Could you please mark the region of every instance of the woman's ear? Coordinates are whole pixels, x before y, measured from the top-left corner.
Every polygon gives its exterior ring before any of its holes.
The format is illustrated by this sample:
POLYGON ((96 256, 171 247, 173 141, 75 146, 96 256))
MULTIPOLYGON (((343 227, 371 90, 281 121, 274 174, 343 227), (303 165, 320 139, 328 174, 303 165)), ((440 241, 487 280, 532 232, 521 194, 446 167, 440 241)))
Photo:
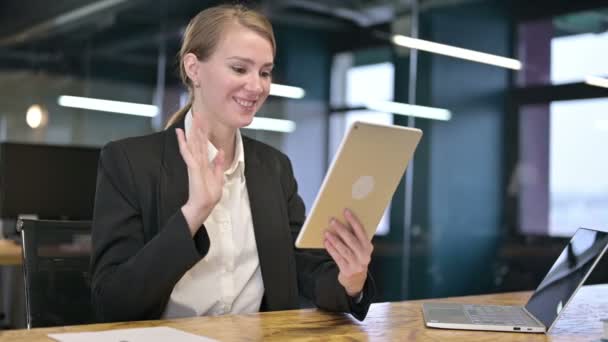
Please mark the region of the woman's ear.
POLYGON ((192 85, 196 88, 200 86, 198 81, 199 77, 199 68, 200 64, 198 59, 196 55, 192 53, 187 53, 183 58, 182 62, 187 76, 190 80, 192 85))

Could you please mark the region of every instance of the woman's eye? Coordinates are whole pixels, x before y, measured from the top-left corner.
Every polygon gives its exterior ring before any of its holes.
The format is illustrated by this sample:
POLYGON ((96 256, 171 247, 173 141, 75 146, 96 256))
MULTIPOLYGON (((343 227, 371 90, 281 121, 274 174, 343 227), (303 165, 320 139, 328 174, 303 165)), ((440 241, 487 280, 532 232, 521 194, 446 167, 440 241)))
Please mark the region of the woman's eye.
POLYGON ((243 74, 246 72, 246 69, 242 67, 234 66, 232 68, 236 73, 243 74))
POLYGON ((272 72, 270 71, 264 71, 260 73, 261 76, 265 78, 270 78, 272 74, 272 72))

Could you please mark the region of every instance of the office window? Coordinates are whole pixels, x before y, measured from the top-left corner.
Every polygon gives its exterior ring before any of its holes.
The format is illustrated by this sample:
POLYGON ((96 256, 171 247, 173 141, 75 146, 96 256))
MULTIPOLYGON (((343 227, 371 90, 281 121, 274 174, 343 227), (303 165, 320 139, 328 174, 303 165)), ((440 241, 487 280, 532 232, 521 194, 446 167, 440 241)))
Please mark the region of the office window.
POLYGON ((563 92, 562 84, 583 82, 587 76, 608 76, 608 70, 605 66, 605 56, 608 52, 608 33, 605 19, 608 8, 600 8, 522 22, 518 24, 518 57, 526 66, 517 74, 518 94, 529 94, 520 98, 518 139, 519 143, 518 159, 509 188, 509 193, 517 195, 519 232, 527 234, 569 237, 578 227, 605 227, 608 222, 608 211, 604 209, 608 203, 608 157, 601 153, 608 145, 608 98, 596 98, 595 87, 580 87, 579 93, 563 92))
POLYGON ((555 236, 571 236, 578 227, 587 227, 591 228, 606 227, 608 223, 608 149, 608 99, 591 99, 553 102, 550 106, 551 115, 550 124, 549 191, 550 195, 549 206, 549 234, 555 236))
POLYGON ((586 76, 608 76, 604 61, 608 51, 608 34, 605 20, 608 9, 595 9, 595 10, 570 13, 563 15, 523 22, 518 25, 518 58, 524 63, 524 69, 517 73, 518 85, 523 86, 554 85, 582 82, 586 76))
MULTIPOLYGON (((389 101, 393 101, 394 83, 394 68, 393 64, 389 62, 369 65, 349 67, 346 71, 343 96, 343 103, 348 107, 360 107, 364 105, 366 101, 374 100, 389 101)), ((354 121, 363 121, 384 124, 393 124, 393 115, 391 114, 367 110, 355 110, 342 113, 333 113, 330 118, 329 151, 329 161, 331 161, 346 131, 354 121)))
POLYGON ((608 147, 608 98, 556 101, 549 104, 530 105, 522 107, 520 114, 520 156, 518 170, 520 227, 524 233, 568 237, 579 227, 605 227, 608 222, 608 159, 608 155, 604 152, 608 147))
POLYGON ((608 32, 601 33, 590 33, 561 37, 553 38, 551 42, 551 80, 553 84, 558 84, 578 82, 582 82, 586 76, 608 76, 608 71, 605 60, 608 55, 608 32))
MULTIPOLYGON (((366 101, 375 100, 379 100, 392 101, 394 89, 394 67, 391 62, 382 63, 358 66, 350 66, 346 68, 345 73, 334 77, 343 77, 344 83, 336 82, 343 85, 344 89, 340 92, 342 98, 337 100, 341 103, 343 103, 348 107, 360 107, 364 105, 366 101)), ((393 124, 393 115, 391 114, 365 110, 356 110, 339 113, 334 113, 330 116, 329 129, 328 163, 332 161, 344 135, 352 123, 356 121, 362 121, 383 124, 393 124)), ((390 227, 390 220, 389 215, 390 203, 380 222, 376 235, 384 235, 388 234, 390 227)), ((335 82, 332 78, 332 84, 335 82)))

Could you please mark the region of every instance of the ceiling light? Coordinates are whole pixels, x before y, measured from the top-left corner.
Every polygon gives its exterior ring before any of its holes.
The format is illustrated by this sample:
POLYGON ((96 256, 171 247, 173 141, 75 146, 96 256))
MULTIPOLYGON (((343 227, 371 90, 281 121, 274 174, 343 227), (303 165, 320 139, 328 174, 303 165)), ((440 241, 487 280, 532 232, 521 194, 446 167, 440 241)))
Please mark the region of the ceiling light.
POLYGON ((608 88, 608 79, 606 78, 594 76, 587 76, 585 79, 585 83, 589 84, 588 85, 600 87, 608 88))
POLYGON ((254 117, 253 122, 249 126, 245 127, 246 129, 261 130, 289 133, 294 131, 296 127, 295 122, 288 120, 278 119, 263 117, 254 117))
POLYGON ((599 120, 595 122, 595 128, 602 131, 608 131, 608 120, 599 120))
POLYGON ((297 87, 278 84, 272 83, 270 87, 270 95, 276 96, 297 99, 302 99, 305 95, 305 91, 303 88, 297 87))
POLYGON ((46 125, 48 118, 48 113, 45 108, 39 105, 35 104, 29 107, 26 113, 26 121, 29 126, 33 129, 46 125))
POLYGON ((451 112, 448 110, 439 108, 415 105, 413 105, 402 103, 386 101, 373 101, 366 104, 367 108, 374 111, 383 112, 428 119, 447 121, 451 119, 451 112))
POLYGON ((392 40, 394 44, 405 47, 444 55, 492 65, 516 70, 520 70, 522 67, 522 63, 518 60, 490 54, 443 44, 433 42, 409 37, 401 35, 393 35, 392 40))
POLYGON ((152 117, 156 116, 159 111, 157 106, 145 104, 117 101, 99 99, 84 97, 71 96, 63 95, 58 98, 59 105, 66 107, 78 108, 92 110, 116 113, 152 117))

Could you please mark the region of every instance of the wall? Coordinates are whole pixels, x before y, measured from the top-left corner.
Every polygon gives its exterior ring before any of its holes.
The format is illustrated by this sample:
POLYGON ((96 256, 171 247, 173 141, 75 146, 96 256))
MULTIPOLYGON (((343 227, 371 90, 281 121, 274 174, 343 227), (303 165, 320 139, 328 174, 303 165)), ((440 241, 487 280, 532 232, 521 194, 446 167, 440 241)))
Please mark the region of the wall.
POLYGON ((299 186, 299 191, 308 212, 314 201, 326 172, 327 166, 327 138, 329 90, 329 80, 331 61, 330 46, 327 32, 311 29, 292 27, 276 26, 275 30, 278 45, 275 82, 304 88, 307 92, 303 99, 282 101, 282 110, 284 117, 296 123, 296 130, 292 133, 284 136, 282 150, 290 157, 299 186))
MULTIPOLYGON (((501 219, 503 204, 503 130, 506 113, 506 97, 509 84, 509 71, 501 68, 443 56, 421 53, 422 65, 419 76, 422 86, 418 95, 419 104, 450 109, 453 116, 449 122, 419 120, 419 125, 425 132, 424 141, 418 153, 415 168, 416 189, 413 199, 424 203, 417 203, 412 224, 420 231, 413 239, 415 243, 422 243, 427 251, 425 268, 411 268, 409 297, 445 296, 487 292, 492 290, 497 243, 501 232, 501 219), (420 197, 420 191, 428 192, 420 197)), ((482 1, 456 7, 448 7, 427 12, 422 15, 424 39, 504 56, 511 56, 509 12, 501 1, 482 1)))

